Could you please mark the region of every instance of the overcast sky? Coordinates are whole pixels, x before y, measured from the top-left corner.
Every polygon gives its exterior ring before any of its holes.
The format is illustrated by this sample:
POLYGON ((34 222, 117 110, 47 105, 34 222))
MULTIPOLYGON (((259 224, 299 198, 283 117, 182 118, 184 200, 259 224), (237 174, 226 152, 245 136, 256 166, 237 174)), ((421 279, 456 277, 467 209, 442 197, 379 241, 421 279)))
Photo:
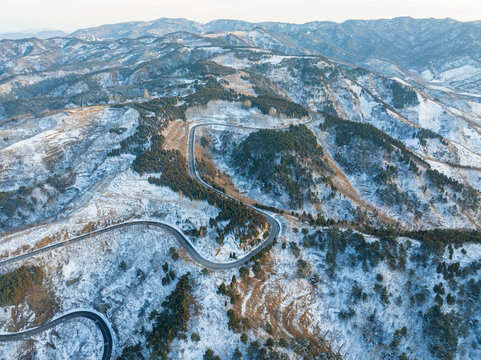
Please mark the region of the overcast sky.
POLYGON ((462 21, 481 20, 481 0, 1 0, 2 4, 0 14, 0 32, 4 32, 43 28, 60 29, 65 31, 111 23, 139 20, 151 20, 163 17, 182 17, 201 22, 222 18, 237 19, 252 21, 278 21, 300 23, 316 20, 329 20, 339 22, 349 19, 366 19, 389 18, 400 16, 411 16, 417 18, 433 17, 438 18, 450 17, 462 21))

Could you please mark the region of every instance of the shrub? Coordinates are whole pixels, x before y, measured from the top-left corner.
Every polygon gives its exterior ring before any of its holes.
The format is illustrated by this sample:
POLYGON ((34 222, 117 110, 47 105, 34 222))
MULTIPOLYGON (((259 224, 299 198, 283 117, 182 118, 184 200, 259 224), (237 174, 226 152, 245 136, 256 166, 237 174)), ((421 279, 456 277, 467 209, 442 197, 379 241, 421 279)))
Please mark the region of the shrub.
POLYGON ((240 333, 243 331, 247 330, 249 325, 249 322, 247 318, 240 318, 236 316, 234 310, 230 308, 227 312, 228 320, 228 328, 234 332, 235 333, 240 333))
POLYGON ((203 359, 206 360, 214 360, 214 353, 212 349, 208 348, 204 354, 203 359))
POLYGON ((294 241, 291 241, 290 244, 291 251, 293 252, 294 256, 299 257, 300 255, 300 249, 294 241))
POLYGON ((282 339, 279 339, 279 345, 280 347, 287 348, 289 345, 288 341, 284 338, 280 338, 282 339))
POLYGON ((240 267, 239 271, 239 275, 241 279, 244 279, 249 276, 249 268, 248 268, 244 266, 240 267))
POLYGON ((256 260, 252 266, 252 269, 255 275, 258 275, 261 271, 262 269, 259 261, 256 260))
POLYGON ((308 263, 304 260, 302 259, 298 259, 297 262, 297 275, 302 278, 306 278, 309 275, 310 271, 310 267, 308 263))
POLYGON ((238 347, 236 347, 232 356, 232 360, 242 360, 242 353, 240 351, 238 347))
POLYGON ((140 342, 135 345, 131 346, 127 346, 123 349, 121 354, 117 360, 145 360, 144 356, 142 354, 142 346, 140 342))
POLYGON ((382 284, 376 283, 374 286, 374 288, 375 292, 379 294, 382 302, 387 305, 390 302, 389 299, 386 287, 385 288, 382 284))
POLYGON ((446 298, 446 300, 447 304, 452 306, 453 305, 455 304, 456 300, 455 296, 454 296, 450 294, 448 294, 446 298))
POLYGON ((125 261, 123 260, 122 260, 119 265, 119 267, 122 271, 126 271, 127 269, 127 265, 125 261))
POLYGON ((219 294, 225 295, 226 293, 226 288, 225 283, 221 283, 221 285, 219 285, 217 292, 219 294))

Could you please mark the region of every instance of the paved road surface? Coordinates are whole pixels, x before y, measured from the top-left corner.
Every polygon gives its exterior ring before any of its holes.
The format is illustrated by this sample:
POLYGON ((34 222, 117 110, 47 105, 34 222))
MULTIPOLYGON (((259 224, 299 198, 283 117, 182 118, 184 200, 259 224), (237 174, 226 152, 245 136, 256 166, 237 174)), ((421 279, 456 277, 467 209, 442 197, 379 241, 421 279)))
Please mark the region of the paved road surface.
MULTIPOLYGON (((244 204, 254 210, 263 214, 270 226, 269 236, 258 246, 252 250, 245 256, 234 261, 225 263, 213 262, 205 258, 197 251, 186 237, 179 230, 172 226, 161 222, 146 220, 133 221, 117 224, 50 245, 32 251, 12 258, 0 261, 0 267, 24 259, 55 249, 59 248, 117 229, 133 226, 137 226, 158 227, 171 233, 190 255, 192 259, 202 266, 215 270, 229 269, 239 267, 247 263, 251 258, 259 253, 263 249, 271 244, 280 232, 280 225, 278 221, 268 214, 248 204, 244 204)), ((5 334, 0 334, 0 342, 20 340, 42 332, 74 318, 83 317, 94 321, 100 330, 104 340, 104 349, 102 357, 103 360, 110 360, 113 348, 113 338, 110 329, 103 319, 98 314, 85 310, 80 311, 74 311, 35 328, 17 333, 5 334)), ((188 148, 188 167, 190 175, 205 186, 222 195, 233 199, 239 201, 235 198, 216 189, 203 181, 198 175, 195 168, 195 158, 194 149, 196 128, 200 126, 221 125, 210 123, 196 125, 191 128, 189 133, 188 148)), ((249 129, 256 129, 237 125, 223 125, 249 129)))
POLYGON ((68 313, 35 328, 15 333, 5 334, 0 334, 0 341, 16 341, 25 339, 73 319, 81 317, 86 318, 94 322, 101 332, 104 340, 103 349, 102 360, 110 360, 111 358, 113 346, 113 340, 111 332, 105 320, 99 314, 89 311, 85 311, 75 311, 68 313))

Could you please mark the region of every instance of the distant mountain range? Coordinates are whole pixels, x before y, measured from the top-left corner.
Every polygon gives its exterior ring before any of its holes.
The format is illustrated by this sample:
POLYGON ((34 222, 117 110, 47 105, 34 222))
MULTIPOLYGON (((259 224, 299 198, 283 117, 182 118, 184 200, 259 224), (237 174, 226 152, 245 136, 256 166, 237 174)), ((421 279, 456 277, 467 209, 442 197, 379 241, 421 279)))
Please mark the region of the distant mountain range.
POLYGON ((137 21, 113 24, 77 30, 69 36, 103 39, 134 38, 144 36, 161 36, 172 32, 183 31, 201 35, 209 32, 224 31, 249 30, 257 28, 263 28, 283 33, 315 28, 322 24, 327 24, 338 25, 333 22, 321 22, 319 21, 302 24, 296 24, 273 22, 265 22, 253 23, 240 20, 220 19, 204 24, 182 18, 175 19, 167 18, 162 18, 152 21, 137 21))
POLYGON ((316 21, 300 24, 273 22, 250 23, 246 21, 222 19, 209 22, 205 24, 181 18, 177 19, 163 18, 152 21, 137 21, 106 25, 78 30, 69 35, 61 31, 55 30, 31 32, 0 34, 0 39, 74 37, 88 42, 127 39, 135 39, 145 37, 161 37, 178 32, 188 33, 217 42, 221 46, 259 48, 287 55, 323 55, 332 60, 376 72, 385 76, 398 77, 426 85, 443 86, 459 91, 481 94, 481 21, 462 22, 451 19, 414 19, 407 16, 386 20, 350 20, 340 23, 325 21, 316 21))
POLYGON ((63 37, 69 35, 61 30, 43 30, 41 31, 36 31, 16 32, 12 32, 0 33, 0 40, 4 39, 13 40, 32 38, 46 39, 56 37, 63 37))
POLYGON ((277 51, 290 55, 323 55, 337 61, 346 62, 391 76, 417 77, 416 81, 423 80, 440 82, 463 91, 478 91, 481 87, 481 21, 461 22, 450 19, 414 19, 407 16, 388 20, 351 20, 340 23, 318 21, 299 24, 272 22, 253 23, 236 20, 217 20, 204 24, 184 19, 172 19, 164 18, 147 22, 132 22, 109 25, 75 31, 70 36, 93 40, 128 38, 136 38, 144 36, 160 36, 179 31, 219 38, 234 46, 257 47, 277 51), (458 71, 462 64, 463 71, 458 71))

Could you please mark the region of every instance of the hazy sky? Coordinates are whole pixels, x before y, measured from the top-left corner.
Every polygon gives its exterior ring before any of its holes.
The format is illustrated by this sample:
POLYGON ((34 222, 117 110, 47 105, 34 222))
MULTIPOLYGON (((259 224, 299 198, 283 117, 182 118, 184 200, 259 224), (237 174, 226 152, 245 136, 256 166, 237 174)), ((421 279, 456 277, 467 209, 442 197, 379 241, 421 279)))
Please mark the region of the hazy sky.
POLYGON ((251 21, 278 21, 300 23, 315 20, 330 20, 339 22, 349 19, 365 19, 388 18, 399 16, 411 16, 417 18, 433 17, 438 18, 450 17, 462 21, 481 20, 481 0, 291 0, 138 0, 1 0, 0 23, 0 32, 14 31, 43 28, 54 28, 67 31, 110 23, 139 20, 151 20, 163 17, 183 17, 201 22, 205 22, 220 18, 239 19, 251 21))

